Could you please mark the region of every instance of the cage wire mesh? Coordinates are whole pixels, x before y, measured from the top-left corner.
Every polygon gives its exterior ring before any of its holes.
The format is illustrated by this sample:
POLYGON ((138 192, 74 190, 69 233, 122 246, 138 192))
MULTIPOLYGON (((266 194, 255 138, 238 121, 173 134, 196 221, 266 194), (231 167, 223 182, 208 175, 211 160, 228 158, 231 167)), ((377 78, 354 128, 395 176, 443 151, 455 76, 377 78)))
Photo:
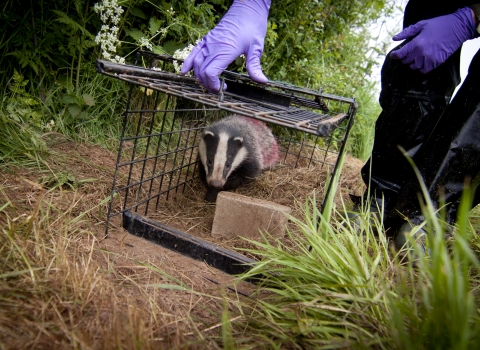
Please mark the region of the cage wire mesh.
MULTIPOLYGON (((110 219, 123 213, 132 212, 147 216, 175 194, 183 192, 190 182, 197 181, 200 168, 197 157, 197 142, 203 128, 210 123, 231 114, 238 114, 264 121, 274 132, 280 148, 280 162, 286 166, 307 167, 314 165, 327 166, 332 179, 340 169, 338 165, 341 156, 345 151, 346 142, 355 117, 357 105, 354 99, 332 95, 278 82, 259 84, 252 81, 245 75, 226 71, 221 75, 222 86, 227 85, 218 95, 205 92, 195 78, 176 74, 174 64, 180 64, 169 56, 140 52, 134 65, 122 65, 100 60, 96 64, 98 72, 129 83, 129 93, 123 116, 123 127, 107 216, 106 235, 108 231, 110 219)), ((331 181, 325 191, 323 206, 332 186, 331 181)))

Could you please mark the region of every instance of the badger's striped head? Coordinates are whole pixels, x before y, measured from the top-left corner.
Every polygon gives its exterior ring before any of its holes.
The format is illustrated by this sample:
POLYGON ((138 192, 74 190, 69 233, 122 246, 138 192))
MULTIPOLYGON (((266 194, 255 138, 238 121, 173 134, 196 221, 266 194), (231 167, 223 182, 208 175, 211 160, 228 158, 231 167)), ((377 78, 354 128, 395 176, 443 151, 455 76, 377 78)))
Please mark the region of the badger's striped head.
POLYGON ((200 159, 206 172, 206 178, 209 186, 221 189, 232 172, 241 165, 248 155, 247 149, 243 146, 243 137, 230 135, 224 131, 219 131, 218 134, 206 129, 203 133, 199 143, 199 151, 200 159))

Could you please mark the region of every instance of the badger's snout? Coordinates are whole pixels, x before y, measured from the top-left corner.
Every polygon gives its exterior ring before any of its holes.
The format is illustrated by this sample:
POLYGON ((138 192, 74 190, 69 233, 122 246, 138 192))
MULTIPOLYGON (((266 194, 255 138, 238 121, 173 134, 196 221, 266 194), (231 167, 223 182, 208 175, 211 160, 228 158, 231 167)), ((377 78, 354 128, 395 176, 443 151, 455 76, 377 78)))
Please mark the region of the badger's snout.
POLYGON ((216 188, 220 189, 221 188, 223 187, 224 183, 222 181, 216 180, 211 180, 209 183, 210 186, 216 188))

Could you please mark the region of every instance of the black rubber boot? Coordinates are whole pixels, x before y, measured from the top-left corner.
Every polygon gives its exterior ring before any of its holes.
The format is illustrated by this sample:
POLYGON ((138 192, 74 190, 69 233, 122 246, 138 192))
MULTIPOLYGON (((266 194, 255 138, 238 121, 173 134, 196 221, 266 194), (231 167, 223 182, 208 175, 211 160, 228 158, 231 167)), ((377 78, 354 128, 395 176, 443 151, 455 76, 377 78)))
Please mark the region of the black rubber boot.
POLYGON ((418 216, 409 221, 405 222, 396 230, 394 238, 394 246, 397 251, 406 250, 411 248, 410 241, 413 240, 419 246, 422 253, 425 254, 427 250, 427 232, 425 228, 425 221, 423 216, 418 216))
POLYGON ((378 233, 376 229, 378 222, 383 226, 383 219, 387 204, 382 198, 371 198, 368 200, 362 197, 350 195, 350 197, 354 205, 352 209, 346 211, 346 218, 350 221, 353 228, 359 233, 364 233, 365 226, 369 225, 375 233, 378 233), (369 216, 365 218, 365 214, 369 216))

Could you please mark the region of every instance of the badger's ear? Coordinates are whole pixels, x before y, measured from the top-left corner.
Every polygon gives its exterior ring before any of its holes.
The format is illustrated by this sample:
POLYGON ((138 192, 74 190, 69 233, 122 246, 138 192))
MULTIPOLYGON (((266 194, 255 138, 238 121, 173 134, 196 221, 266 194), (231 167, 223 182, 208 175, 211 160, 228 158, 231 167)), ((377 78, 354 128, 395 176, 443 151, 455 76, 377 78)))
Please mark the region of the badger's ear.
POLYGON ((208 138, 213 138, 215 136, 213 132, 209 131, 204 131, 203 136, 203 137, 206 141, 208 138))
POLYGON ((235 137, 233 140, 238 147, 242 147, 243 143, 243 137, 235 137))

